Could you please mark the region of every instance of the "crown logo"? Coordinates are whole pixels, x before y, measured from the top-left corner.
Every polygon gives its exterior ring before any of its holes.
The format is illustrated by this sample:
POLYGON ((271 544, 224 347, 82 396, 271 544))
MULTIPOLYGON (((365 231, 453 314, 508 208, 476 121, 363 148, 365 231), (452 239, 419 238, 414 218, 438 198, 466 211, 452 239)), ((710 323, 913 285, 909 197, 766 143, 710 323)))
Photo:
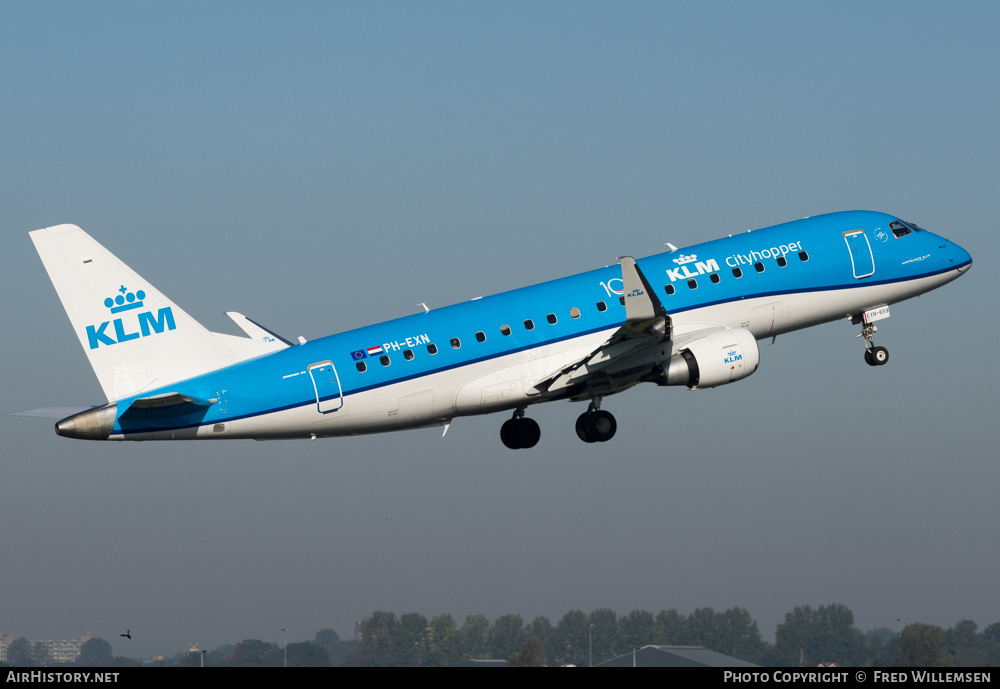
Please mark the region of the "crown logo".
POLYGON ((679 258, 673 260, 673 262, 679 265, 684 265, 693 262, 697 261, 697 254, 685 255, 681 254, 679 258))
POLYGON ((145 296, 144 290, 138 290, 134 293, 128 291, 124 285, 118 289, 119 294, 113 298, 109 297, 104 300, 104 304, 113 314, 142 307, 145 296))

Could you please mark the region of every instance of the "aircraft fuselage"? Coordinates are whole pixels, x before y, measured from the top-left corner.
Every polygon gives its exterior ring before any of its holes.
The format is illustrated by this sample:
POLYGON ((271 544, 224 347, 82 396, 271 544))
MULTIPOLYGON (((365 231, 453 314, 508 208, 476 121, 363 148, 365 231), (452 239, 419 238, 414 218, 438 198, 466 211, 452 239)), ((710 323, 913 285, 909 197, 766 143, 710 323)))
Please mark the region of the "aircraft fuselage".
MULTIPOLYGON (((148 387, 113 400, 95 437, 138 440, 213 438, 310 438, 370 433, 446 424, 456 417, 514 409, 519 417, 532 404, 557 399, 600 399, 644 381, 702 387, 728 382, 726 366, 738 380, 756 370, 758 355, 754 341, 885 307, 944 285, 968 270, 973 259, 964 249, 932 233, 883 213, 852 211, 803 219, 636 260, 631 285, 624 265, 615 265, 313 340, 161 386, 148 387), (625 296, 638 297, 654 317, 630 319, 625 296), (724 351, 709 355, 697 353, 713 336, 724 351)), ((86 324, 80 342, 101 357, 139 341, 151 345, 185 325, 166 304, 154 302, 86 324)), ((85 438, 74 424, 65 424, 60 434, 85 438)))

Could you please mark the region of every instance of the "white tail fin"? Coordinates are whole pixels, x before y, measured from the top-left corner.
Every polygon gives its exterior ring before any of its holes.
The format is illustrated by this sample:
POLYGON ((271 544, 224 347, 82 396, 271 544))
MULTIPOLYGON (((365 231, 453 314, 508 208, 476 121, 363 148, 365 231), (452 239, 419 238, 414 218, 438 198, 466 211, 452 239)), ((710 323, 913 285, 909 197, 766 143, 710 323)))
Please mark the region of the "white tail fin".
POLYGON ((231 365, 235 360, 221 341, 77 226, 67 224, 37 230, 29 233, 85 352, 109 401, 122 399, 231 365))

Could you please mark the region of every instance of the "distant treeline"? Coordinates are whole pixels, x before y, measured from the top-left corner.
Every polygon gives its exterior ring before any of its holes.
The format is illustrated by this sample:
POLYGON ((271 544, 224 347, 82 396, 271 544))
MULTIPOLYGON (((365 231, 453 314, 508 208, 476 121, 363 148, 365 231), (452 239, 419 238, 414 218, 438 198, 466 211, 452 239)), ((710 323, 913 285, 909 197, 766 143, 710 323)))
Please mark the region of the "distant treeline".
MULTIPOLYGON (((460 666, 474 660, 495 659, 526 666, 595 665, 649 644, 700 646, 763 666, 816 666, 822 663, 836 663, 842 666, 1000 666, 1000 623, 992 624, 980 632, 976 623, 966 619, 947 630, 926 624, 911 624, 899 632, 885 628, 863 632, 853 626, 853 613, 845 605, 831 604, 814 609, 809 606, 795 607, 776 628, 774 644, 763 642, 756 622, 744 608, 731 608, 724 612, 702 607, 686 616, 673 609, 657 613, 637 609, 623 616, 608 608, 597 609, 588 614, 577 610, 566 613, 554 626, 546 617, 538 617, 526 624, 519 614, 501 616, 491 623, 484 615, 468 615, 460 627, 449 613, 428 619, 419 613, 374 612, 360 624, 360 640, 341 640, 333 629, 320 630, 312 641, 289 643, 285 649, 279 644, 252 639, 206 651, 184 652, 153 665, 186 666, 290 666, 460 666)), ((99 638, 84 643, 77 666, 135 665, 136 660, 111 655, 111 645, 99 638)), ((7 648, 7 665, 26 666, 49 665, 28 640, 18 639, 7 648)))
POLYGON ((972 666, 1000 664, 1000 623, 992 624, 980 633, 975 622, 965 620, 946 631, 932 625, 912 624, 899 634, 887 628, 865 633, 853 626, 853 613, 845 605, 833 604, 813 609, 809 606, 795 607, 776 628, 774 645, 763 641, 756 623, 744 608, 731 608, 723 613, 703 607, 686 616, 672 609, 655 614, 640 609, 621 616, 606 607, 589 613, 570 611, 554 625, 547 618, 539 616, 526 625, 520 615, 502 615, 491 624, 484 615, 469 615, 460 627, 448 613, 428 620, 422 615, 410 612, 397 618, 392 612, 376 612, 362 623, 356 662, 364 666, 437 666, 460 665, 472 659, 503 659, 519 665, 586 665, 601 663, 648 644, 699 646, 757 664, 768 666, 816 666, 822 663, 836 663, 843 666, 902 665, 934 667, 957 665, 972 666))

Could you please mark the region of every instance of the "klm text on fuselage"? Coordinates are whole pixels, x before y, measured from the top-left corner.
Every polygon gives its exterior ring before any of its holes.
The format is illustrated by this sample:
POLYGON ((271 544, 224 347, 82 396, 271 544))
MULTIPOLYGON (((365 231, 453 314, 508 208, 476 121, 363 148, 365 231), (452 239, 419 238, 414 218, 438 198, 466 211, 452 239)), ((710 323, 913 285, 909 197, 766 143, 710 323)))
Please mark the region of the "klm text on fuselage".
MULTIPOLYGON (((672 261, 679 267, 665 270, 669 278, 673 282, 684 280, 719 271, 720 267, 717 261, 713 258, 706 261, 699 261, 696 254, 686 255, 682 254, 672 261)), ((788 253, 802 250, 801 242, 790 242, 792 243, 767 248, 757 251, 751 251, 746 254, 735 254, 726 258, 725 263, 734 269, 742 264, 749 264, 769 258, 783 256, 788 253)))

